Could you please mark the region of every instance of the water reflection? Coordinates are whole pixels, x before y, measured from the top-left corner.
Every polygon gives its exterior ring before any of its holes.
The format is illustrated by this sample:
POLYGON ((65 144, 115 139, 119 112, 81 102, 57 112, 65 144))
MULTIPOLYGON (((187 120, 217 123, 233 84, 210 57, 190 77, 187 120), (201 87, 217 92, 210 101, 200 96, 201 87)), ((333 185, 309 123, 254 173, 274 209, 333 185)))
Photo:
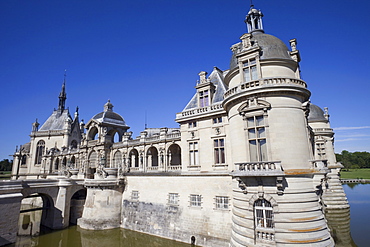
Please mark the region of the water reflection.
POLYGON ((159 247, 188 247, 192 245, 188 244, 182 243, 171 240, 160 238, 145 234, 123 229, 99 230, 95 231, 82 229, 77 226, 73 226, 66 229, 52 232, 35 237, 29 237, 19 236, 17 243, 10 246, 23 247, 29 247, 33 246, 46 247, 54 246, 65 247, 71 246, 76 247, 110 247, 115 246, 124 247, 140 247, 144 246, 159 247))
MULTIPOLYGON (((160 238, 145 234, 123 229, 117 229, 97 231, 85 230, 75 226, 70 227, 67 229, 56 231, 52 231, 42 228, 40 229, 41 211, 34 211, 20 214, 19 227, 19 235, 16 243, 9 246, 24 247, 36 246, 45 247, 53 246, 64 247, 72 246, 75 247, 109 247, 113 246, 136 247, 148 246, 161 247, 188 247, 192 245, 160 238), (40 231, 41 236, 31 236, 39 233, 40 231)), ((370 214, 368 213, 370 206, 370 184, 352 184, 343 186, 347 196, 351 209, 334 209, 326 211, 326 217, 337 247, 352 246, 368 246, 368 242, 370 238, 368 225, 370 221, 370 214)))
POLYGON ((369 227, 368 227, 370 220, 370 216, 369 212, 370 206, 370 184, 349 184, 343 186, 345 192, 347 196, 351 209, 351 228, 352 236, 356 244, 361 247, 364 246, 369 246, 370 234, 369 227))
POLYGON ((351 236, 350 221, 350 210, 351 209, 348 208, 344 209, 332 209, 326 210, 325 214, 329 228, 330 228, 332 237, 334 238, 335 244, 336 247, 355 247, 357 246, 354 242, 351 236))

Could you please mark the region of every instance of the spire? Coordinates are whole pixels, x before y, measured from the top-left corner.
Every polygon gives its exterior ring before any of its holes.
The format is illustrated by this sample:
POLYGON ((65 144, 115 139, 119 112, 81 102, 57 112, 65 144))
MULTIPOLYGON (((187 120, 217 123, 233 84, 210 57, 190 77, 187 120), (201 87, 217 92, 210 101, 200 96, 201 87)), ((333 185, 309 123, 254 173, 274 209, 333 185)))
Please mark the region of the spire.
POLYGON ((58 109, 59 111, 63 111, 65 108, 65 102, 67 97, 66 96, 65 88, 66 78, 66 71, 65 69, 64 78, 64 79, 61 91, 59 95, 59 104, 58 109))
POLYGON ((261 11, 254 8, 254 6, 251 1, 250 11, 248 13, 246 17, 245 21, 246 25, 247 23, 248 33, 256 32, 254 31, 264 32, 263 30, 262 19, 263 15, 261 11))

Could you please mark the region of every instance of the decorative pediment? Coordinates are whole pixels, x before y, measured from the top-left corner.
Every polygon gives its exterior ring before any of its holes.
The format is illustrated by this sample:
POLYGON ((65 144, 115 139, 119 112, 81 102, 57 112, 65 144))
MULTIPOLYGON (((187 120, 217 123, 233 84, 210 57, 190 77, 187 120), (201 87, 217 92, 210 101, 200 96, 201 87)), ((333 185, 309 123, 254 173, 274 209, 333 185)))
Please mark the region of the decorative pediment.
POLYGON ((271 104, 264 100, 256 98, 258 97, 254 97, 252 98, 248 98, 238 109, 238 111, 240 115, 244 115, 247 112, 258 110, 262 110, 265 111, 271 107, 271 104))

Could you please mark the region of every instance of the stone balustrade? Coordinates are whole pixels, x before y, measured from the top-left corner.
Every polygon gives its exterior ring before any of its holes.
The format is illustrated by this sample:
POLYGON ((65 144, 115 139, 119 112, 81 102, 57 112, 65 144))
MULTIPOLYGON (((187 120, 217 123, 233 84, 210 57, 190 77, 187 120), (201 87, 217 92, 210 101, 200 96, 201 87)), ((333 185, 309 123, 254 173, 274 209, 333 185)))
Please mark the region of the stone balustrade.
POLYGON ((182 167, 181 165, 170 165, 172 166, 168 166, 167 169, 169 171, 179 171, 183 168, 182 167))
POLYGON ((320 133, 318 132, 323 133, 329 133, 327 132, 332 133, 333 131, 333 129, 331 128, 316 128, 312 130, 316 133, 320 133))
POLYGON ((199 115, 205 113, 211 113, 217 111, 223 110, 222 104, 217 104, 209 106, 206 107, 198 108, 186 111, 179 113, 176 115, 176 119, 179 119, 184 118, 190 116, 194 116, 199 115))
POLYGON ((232 173, 233 176, 279 176, 284 174, 284 172, 280 162, 278 161, 266 161, 262 162, 254 162, 236 163, 235 165, 236 169, 232 173))
POLYGON ((238 86, 231 88, 224 94, 224 99, 225 99, 237 93, 249 90, 254 88, 272 85, 270 86, 279 85, 293 85, 302 87, 307 88, 307 87, 306 83, 302 80, 294 78, 268 78, 264 79, 261 79, 247 82, 239 84, 238 86))

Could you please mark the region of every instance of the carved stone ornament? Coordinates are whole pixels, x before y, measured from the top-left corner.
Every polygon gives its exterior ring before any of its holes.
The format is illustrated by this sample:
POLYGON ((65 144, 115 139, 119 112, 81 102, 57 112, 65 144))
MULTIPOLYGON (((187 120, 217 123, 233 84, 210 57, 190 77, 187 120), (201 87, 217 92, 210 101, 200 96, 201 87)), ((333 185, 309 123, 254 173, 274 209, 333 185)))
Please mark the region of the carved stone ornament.
POLYGON ((305 117, 308 118, 310 110, 309 105, 310 107, 310 101, 305 101, 307 102, 302 103, 302 108, 305 114, 305 117))
POLYGON ((249 33, 247 33, 243 35, 240 38, 242 41, 243 48, 246 49, 250 48, 252 46, 251 39, 252 35, 249 33))
POLYGON ((239 114, 243 116, 244 116, 246 112, 257 110, 262 110, 266 111, 267 109, 271 107, 271 104, 265 100, 259 99, 256 97, 250 97, 252 98, 248 98, 238 109, 239 114))
POLYGON ((243 180, 242 179, 238 177, 237 176, 236 181, 238 181, 239 185, 238 183, 239 188, 243 191, 244 194, 247 194, 247 187, 243 180))

